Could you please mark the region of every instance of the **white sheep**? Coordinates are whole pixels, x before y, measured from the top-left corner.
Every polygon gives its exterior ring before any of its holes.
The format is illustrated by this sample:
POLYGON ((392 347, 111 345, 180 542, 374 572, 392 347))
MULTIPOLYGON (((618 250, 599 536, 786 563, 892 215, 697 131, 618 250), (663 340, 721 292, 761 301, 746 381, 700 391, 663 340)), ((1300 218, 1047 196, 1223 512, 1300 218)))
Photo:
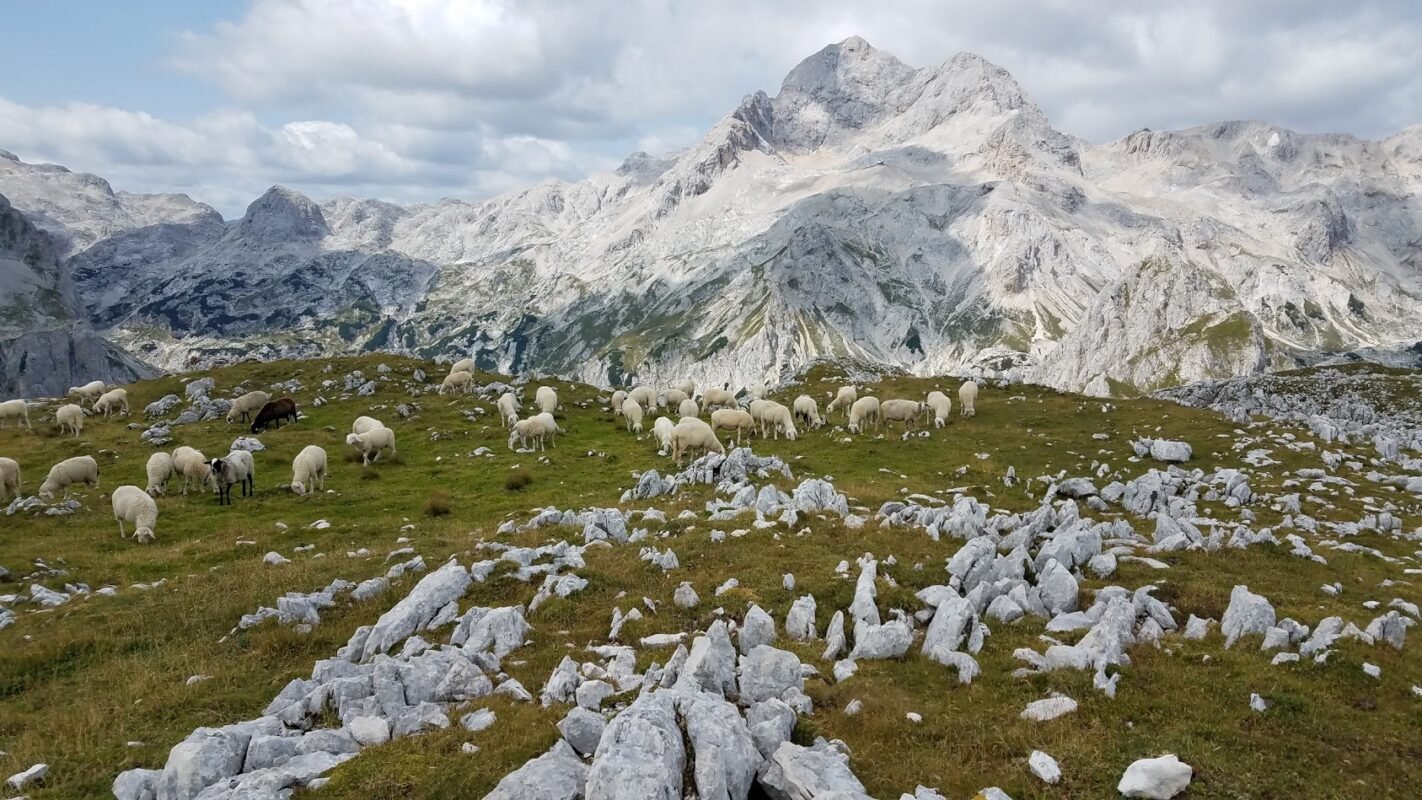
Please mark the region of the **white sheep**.
POLYGON ((700 411, 696 402, 690 398, 686 398, 678 403, 677 410, 678 416, 683 417, 699 417, 700 411))
POLYGON ((673 387, 688 397, 694 397, 696 385, 695 381, 688 379, 677 384, 673 387))
POLYGON ((951 399, 940 391, 936 390, 928 394, 925 404, 926 408, 934 412, 934 426, 940 428, 948 423, 952 408, 951 399))
POLYGON ((702 397, 701 403, 704 408, 709 411, 718 408, 730 408, 738 406, 734 394, 725 389, 712 388, 705 391, 702 397))
POLYGON ((727 408, 714 411, 710 414, 712 428, 716 431, 724 430, 735 431, 737 446, 740 446, 743 434, 752 435, 756 428, 755 421, 748 412, 738 408, 727 408))
POLYGON ((0 457, 0 501, 8 502, 11 498, 20 496, 21 472, 18 462, 11 458, 0 457))
POLYGON ((673 457, 677 465, 681 466, 684 455, 694 450, 724 454, 724 447, 708 424, 698 418, 687 417, 679 421, 672 431, 671 440, 673 457))
POLYGON ((0 428, 4 428, 9 420, 14 419, 22 421, 27 430, 32 430, 29 418, 29 406, 27 401, 23 399, 14 399, 0 403, 0 428))
POLYGON ((658 445, 659 449, 665 449, 669 451, 671 446, 671 434, 676 424, 667 416, 661 416, 656 419, 653 425, 653 437, 658 445))
POLYGON ((327 455, 324 449, 316 445, 307 445, 292 461, 293 476, 290 489, 296 494, 303 495, 309 490, 324 490, 324 482, 327 471, 327 455))
POLYGON ((518 399, 510 392, 504 392, 496 402, 496 406, 501 418, 503 424, 506 428, 510 427, 518 420, 517 413, 520 407, 518 399))
POLYGON ((118 487, 112 494, 111 499, 114 516, 119 525, 121 538, 127 538, 124 522, 134 525, 133 535, 138 543, 148 543, 156 540, 155 528, 158 515, 157 505, 152 496, 135 486, 126 485, 118 487))
POLYGON ((166 487, 174 472, 173 460, 170 454, 162 451, 152 454, 146 464, 147 485, 146 492, 153 497, 166 494, 166 487))
POLYGON ((52 500, 56 492, 63 491, 67 498, 68 487, 74 484, 83 483, 94 488, 99 488, 99 468, 94 458, 90 456, 79 456, 63 460, 52 467, 38 492, 39 497, 46 502, 52 500))
POLYGON ((975 417, 975 402, 978 392, 978 384, 970 379, 959 388, 960 408, 960 414, 963 416, 975 417))
POLYGON ((121 409, 124 416, 129 414, 128 392, 123 388, 117 388, 104 393, 93 404, 92 409, 93 413, 100 413, 107 417, 112 412, 116 413, 121 409))
POLYGON ((233 401, 226 418, 226 422, 230 424, 238 421, 247 422, 249 418, 261 409, 271 398, 267 392, 258 390, 245 393, 233 401))
POLYGON ((470 372, 458 371, 449 374, 443 381, 437 393, 443 395, 451 393, 458 390, 467 392, 472 384, 473 376, 470 372))
POLYGON ((872 396, 866 396, 855 400, 849 411, 848 428, 850 433, 861 433, 866 424, 872 420, 877 430, 880 424, 879 415, 880 404, 878 399, 872 396))
POLYGON ((556 434, 567 432, 558 425, 552 413, 550 412, 542 412, 531 418, 541 421, 540 422, 544 428, 544 432, 548 442, 556 447, 556 434))
POLYGON ((231 505, 230 489, 232 485, 240 484, 242 488, 242 496, 246 497, 255 495, 255 467, 253 458, 250 452, 242 450, 234 450, 224 457, 210 461, 212 478, 215 483, 220 505, 231 505))
POLYGON ((206 458, 200 451, 188 446, 181 446, 172 451, 172 462, 175 472, 183 478, 182 494, 186 496, 189 490, 194 484, 198 486, 207 485, 215 489, 215 482, 212 477, 211 468, 206 458))
POLYGON ((837 410, 843 410, 848 415, 850 409, 857 400, 857 389, 853 386, 844 386, 839 389, 831 403, 827 406, 826 413, 827 416, 832 414, 837 410))
POLYGON ((456 372, 466 372, 472 374, 475 369, 475 360, 472 358, 465 358, 455 362, 451 365, 450 372, 452 374, 456 372))
POLYGON ((627 398, 628 392, 624 390, 617 390, 613 392, 610 405, 615 416, 621 416, 623 403, 627 398))
POLYGON ((641 433, 643 429, 642 421, 643 417, 643 408, 634 398, 630 396, 622 403, 622 414, 624 417, 627 430, 636 433, 641 433))
POLYGON ((807 427, 817 429, 822 426, 823 421, 819 415, 818 406, 815 400, 807 395, 799 395, 793 402, 792 406, 793 416, 797 419, 802 420, 807 427))
POLYGON ((388 428, 380 427, 361 434, 349 434, 346 438, 347 444, 355 447, 361 452, 363 459, 363 465, 367 465, 373 461, 377 461, 383 451, 388 450, 392 456, 397 455, 394 432, 388 428))
POLYGON ((352 425, 351 432, 355 434, 362 434, 374 429, 386 427, 382 422, 372 417, 366 416, 361 416, 356 418, 352 425))
POLYGON ((74 436, 78 438, 84 426, 84 419, 88 413, 80 404, 67 404, 56 410, 56 420, 60 427, 61 433, 73 432, 74 436))
POLYGON ((684 392, 676 388, 669 388, 663 393, 661 405, 670 410, 678 408, 682 402, 690 397, 684 392))
POLYGON ((535 405, 541 412, 550 413, 556 411, 559 405, 558 395, 553 388, 546 386, 541 386, 536 390, 535 397, 535 405))
POLYGON ((67 394, 77 396, 81 404, 85 400, 93 401, 98 399, 106 390, 107 387, 103 381, 95 380, 82 386, 70 387, 67 394))
POLYGON ((656 407, 656 392, 648 386, 638 386, 629 392, 628 398, 638 403, 644 411, 649 412, 656 407))
POLYGON ((794 423, 792 412, 782 404, 772 401, 764 401, 768 404, 763 408, 761 416, 762 437, 766 438, 768 429, 778 440, 783 432, 788 440, 793 441, 797 438, 798 433, 794 423))
POLYGON ((760 424, 762 421, 764 412, 768 408, 770 401, 763 399, 757 398, 751 400, 747 405, 746 409, 758 426, 762 427, 762 435, 764 437, 763 428, 760 424))
POLYGON ((764 399, 768 393, 768 388, 764 382, 760 382, 747 387, 747 392, 750 397, 757 399, 764 399))
POLYGON ((898 421, 904 423, 905 430, 916 426, 918 419, 926 406, 921 402, 903 399, 890 399, 882 403, 879 408, 879 419, 884 422, 898 421))
POLYGON ((512 425, 508 442, 509 449, 515 449, 514 444, 517 439, 520 448, 527 448, 531 440, 538 450, 546 450, 546 440, 554 435, 559 430, 551 414, 541 413, 516 422, 512 425))

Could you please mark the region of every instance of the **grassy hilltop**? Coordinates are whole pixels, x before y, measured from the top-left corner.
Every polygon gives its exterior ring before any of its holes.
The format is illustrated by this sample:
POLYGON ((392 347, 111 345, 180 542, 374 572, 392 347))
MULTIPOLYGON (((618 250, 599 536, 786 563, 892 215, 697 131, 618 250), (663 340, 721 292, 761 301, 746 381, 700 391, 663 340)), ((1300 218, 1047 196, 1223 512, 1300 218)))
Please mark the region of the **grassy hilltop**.
MULTIPOLYGON (((555 380, 565 434, 544 454, 512 453, 491 402, 469 395, 411 394, 411 373, 422 366, 437 385, 444 367, 384 355, 314 361, 244 364, 200 373, 216 380, 215 398, 298 378, 302 421, 260 434, 256 496, 222 508, 206 493, 160 497, 156 544, 120 540, 107 495, 120 484, 145 485, 144 465, 153 448, 139 441, 144 406, 200 375, 164 377, 130 386, 131 418, 89 418, 80 438, 60 436, 44 411, 34 411, 35 431, 0 429, 0 454, 21 461, 25 496, 35 493, 51 463, 85 453, 100 460, 103 488, 75 492, 85 508, 71 516, 0 515, 0 564, 21 577, 38 560, 66 574, 38 581, 57 590, 70 583, 117 587, 117 596, 79 597, 49 612, 12 604, 18 619, 0 638, 0 777, 42 761, 52 765, 48 785, 28 792, 33 799, 105 797, 121 769, 163 766, 169 749, 195 728, 253 719, 291 678, 301 677, 404 595, 420 576, 406 576, 387 594, 361 605, 343 601, 305 636, 272 621, 232 635, 238 619, 290 591, 316 591, 337 577, 358 581, 385 573, 387 553, 408 545, 434 568, 452 554, 467 565, 482 540, 531 545, 581 539, 579 530, 552 528, 496 536, 505 519, 527 520, 534 508, 613 507, 641 470, 677 471, 645 435, 634 438, 591 387, 555 380), (352 419, 366 413, 395 430, 400 456, 365 469, 344 440, 352 419), (298 497, 285 490, 294 454, 314 442, 331 455, 327 493, 298 497), (340 399, 339 379, 355 368, 381 381, 375 396, 340 399), (293 562, 276 568, 261 561, 273 549, 293 562), (162 579, 168 583, 147 592, 130 586, 162 579), (394 411, 401 402, 417 407, 407 420, 394 411)), ((1041 648, 1042 621, 1029 616, 1013 624, 997 623, 978 657, 983 673, 968 687, 913 647, 902 661, 860 661, 857 676, 835 685, 817 644, 776 643, 819 667, 823 677, 806 681, 816 712, 799 723, 795 739, 842 738, 853 751, 852 767, 874 796, 895 798, 922 783, 957 799, 996 784, 1015 798, 1111 798, 1122 771, 1135 759, 1174 751, 1197 771, 1186 797, 1410 797, 1422 783, 1421 661, 1414 651, 1342 641, 1328 663, 1273 666, 1254 637, 1226 651, 1217 629, 1202 643, 1168 635, 1160 648, 1134 647, 1114 700, 1093 689, 1089 670, 1014 677, 1016 647, 1041 648), (1018 719, 1024 705, 1060 690, 1081 703, 1077 712, 1044 724, 1018 719), (1034 748, 1055 756, 1065 773, 1057 787, 1038 782, 1025 763, 1034 748), (1274 703, 1262 715, 1248 708, 1251 692, 1274 703), (1361 672, 1364 660, 1382 667, 1381 681, 1361 672), (841 713, 857 697, 865 709, 856 717, 841 713)), ((781 623, 796 596, 815 594, 820 631, 853 596, 853 580, 837 576, 835 565, 872 551, 898 586, 880 585, 879 608, 920 609, 915 591, 948 580, 943 564, 963 542, 931 540, 917 527, 880 528, 872 517, 882 502, 917 493, 951 500, 959 491, 999 510, 1024 511, 1041 505, 1041 474, 1095 475, 1099 464, 1124 481, 1159 465, 1130 459, 1136 436, 1184 439, 1195 448, 1189 468, 1242 467, 1245 450, 1265 448, 1278 463, 1250 470, 1255 493, 1306 491, 1283 485, 1297 469, 1324 467, 1317 451, 1292 451, 1283 442, 1312 440, 1306 431, 1262 421, 1243 431, 1219 415, 1150 399, 1104 402, 1032 386, 982 389, 974 418, 957 417, 956 380, 894 378, 864 392, 917 399, 937 386, 955 400, 953 423, 925 438, 867 434, 846 443, 842 416, 794 441, 753 441, 756 453, 783 457, 796 477, 773 481, 786 492, 806 478, 828 476, 870 522, 858 531, 834 521, 803 519, 795 531, 705 520, 710 485, 630 505, 665 509, 667 538, 646 543, 674 549, 682 566, 669 572, 638 558, 635 544, 587 551, 587 589, 531 612, 531 644, 511 654, 504 667, 535 694, 562 656, 605 641, 613 611, 656 600, 659 611, 625 628, 622 638, 704 629, 718 607, 735 618, 757 602, 781 623), (672 591, 690 581, 703 601, 691 612, 673 606, 672 591), (750 531, 717 544, 707 534, 716 528, 750 531), (714 588, 733 576, 741 587, 714 598, 714 588), (797 577, 794 592, 781 587, 785 572, 797 577), (1009 467, 1022 481, 1006 487, 1009 467), (701 519, 674 519, 685 508, 701 519)), ((1169 570, 1126 561, 1109 580, 1085 579, 1082 603, 1103 586, 1156 584, 1182 624, 1190 613, 1219 620, 1237 583, 1269 598, 1279 613, 1311 625, 1334 613, 1363 627, 1395 597, 1422 604, 1413 543, 1369 532, 1350 539, 1401 561, 1322 548, 1309 539, 1327 566, 1291 556, 1286 547, 1160 554, 1169 570), (1318 588, 1337 580, 1345 592, 1332 598, 1318 588)), ((452 728, 369 749, 335 771, 320 798, 479 798, 503 776, 553 744, 564 708, 485 698, 499 722, 480 734, 452 728)), ((1319 520, 1355 521, 1388 500, 1398 505, 1404 532, 1422 527, 1417 497, 1368 481, 1365 470, 1340 470, 1358 489, 1329 488, 1328 507, 1307 507, 1319 520)), ((217 421, 172 427, 173 441, 218 457, 246 428, 217 421)), ((460 606, 526 604, 536 589, 501 570, 467 594, 460 606)), ((801 385, 772 395, 785 404, 804 391, 824 405, 839 377, 820 367, 801 385)), ((1276 524, 1282 514, 1256 502, 1254 528, 1276 524)), ((1368 463, 1372 448, 1319 444, 1368 463)), ((1202 502, 1201 511, 1236 520, 1239 510, 1202 502)), ((1125 515, 1137 532, 1150 536, 1154 522, 1125 515)), ((639 649, 639 668, 670 653, 639 649)), ((23 582, 0 584, 0 594, 29 593, 23 582)))

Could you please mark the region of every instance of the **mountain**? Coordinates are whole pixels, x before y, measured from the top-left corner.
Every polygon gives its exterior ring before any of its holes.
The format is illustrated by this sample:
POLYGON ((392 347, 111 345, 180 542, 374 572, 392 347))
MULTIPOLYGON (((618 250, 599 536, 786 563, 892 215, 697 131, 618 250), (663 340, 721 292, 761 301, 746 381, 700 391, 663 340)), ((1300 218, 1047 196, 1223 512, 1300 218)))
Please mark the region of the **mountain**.
POLYGON ((1401 351, 1422 338, 1422 125, 1375 143, 1344 135, 1307 135, 1259 122, 1228 122, 1170 133, 1143 130, 1099 147, 1057 131, 1008 72, 971 53, 917 69, 854 37, 820 50, 792 69, 776 94, 750 94, 695 145, 667 156, 634 153, 616 170, 572 183, 550 181, 481 203, 450 200, 408 207, 347 197, 320 204, 276 186, 231 224, 187 197, 124 195, 93 176, 0 158, 0 192, 11 191, 16 207, 67 238, 74 281, 90 320, 132 351, 165 369, 235 358, 391 349, 426 355, 474 355, 482 368, 559 373, 600 384, 690 376, 709 383, 775 381, 822 357, 888 366, 920 374, 987 370, 1104 395, 1313 363, 1352 351, 1401 351))

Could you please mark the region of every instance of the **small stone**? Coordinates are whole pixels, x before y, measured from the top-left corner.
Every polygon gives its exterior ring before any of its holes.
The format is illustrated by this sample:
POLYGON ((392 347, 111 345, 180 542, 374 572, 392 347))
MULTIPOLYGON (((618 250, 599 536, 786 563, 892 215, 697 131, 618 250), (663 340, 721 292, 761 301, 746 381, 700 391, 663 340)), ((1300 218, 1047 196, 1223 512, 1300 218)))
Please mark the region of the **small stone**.
POLYGON ((1030 770, 1041 780, 1050 785, 1058 783, 1061 777, 1061 772, 1057 761, 1049 755, 1039 750, 1035 750, 1030 754, 1028 762, 1030 770))
POLYGON ((1128 767, 1117 787, 1118 792, 1129 798, 1145 798, 1149 800, 1169 800, 1184 791, 1191 781, 1193 770, 1189 765, 1182 762, 1172 753, 1156 758, 1137 760, 1128 767))

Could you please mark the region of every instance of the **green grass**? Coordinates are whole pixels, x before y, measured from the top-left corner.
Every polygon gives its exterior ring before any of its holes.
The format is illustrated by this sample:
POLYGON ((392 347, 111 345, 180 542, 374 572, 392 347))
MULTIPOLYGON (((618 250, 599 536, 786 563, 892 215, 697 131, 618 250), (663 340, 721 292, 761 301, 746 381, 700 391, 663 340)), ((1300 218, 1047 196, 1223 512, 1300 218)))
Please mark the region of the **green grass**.
MULTIPOLYGON (((0 517, 0 563, 21 575, 37 557, 69 574, 42 582, 119 586, 119 596, 79 599, 48 613, 20 610, 17 624, 0 633, 0 763, 4 776, 42 760, 52 765, 50 786, 30 793, 34 799, 105 797, 114 774, 135 766, 162 767, 168 749, 194 728, 249 719, 292 677, 308 677, 312 662, 331 655, 359 625, 371 623, 414 584, 408 577, 377 601, 331 609, 307 636, 271 623, 233 635, 237 619, 289 591, 313 591, 337 577, 360 580, 382 573, 401 536, 433 565, 452 554, 468 564, 506 518, 526 519, 535 507, 611 506, 642 469, 674 470, 645 436, 636 440, 586 387, 558 382, 565 433, 545 454, 513 454, 491 405, 470 396, 409 396, 402 384, 417 365, 438 377, 435 365, 386 356, 238 365, 211 371, 221 396, 297 376, 307 388, 294 394, 307 418, 261 435, 256 497, 219 508, 208 494, 162 497, 155 545, 119 540, 106 494, 122 482, 142 485, 148 449, 122 419, 89 418, 82 438, 59 437, 37 411, 35 433, 0 429, 0 454, 20 459, 32 494, 51 462, 85 452, 101 460, 104 488, 79 495, 85 510, 70 517, 0 517), (352 418, 372 414, 395 429, 401 458, 363 468, 342 442, 352 418), (313 442, 331 454, 327 493, 296 497, 275 487, 290 480, 290 458, 313 442), (384 361, 396 370, 374 397, 339 400, 319 383, 384 361), (281 568, 261 564, 270 549, 294 559, 281 568), (162 578, 169 583, 145 593, 129 585, 162 578), (408 420, 394 413, 399 402, 420 406, 408 420), (472 424, 461 412, 477 406, 489 411, 472 424), (183 681, 196 673, 214 677, 189 688, 183 681), (493 449, 493 459, 468 455, 480 445, 493 449), (364 546, 370 559, 346 558, 364 546)), ((875 797, 895 797, 922 782, 956 798, 996 784, 1015 797, 1111 797, 1122 770, 1135 758, 1174 751, 1197 770, 1188 797, 1402 797, 1422 784, 1422 703, 1409 692, 1422 678, 1416 640, 1402 653, 1345 642, 1329 664, 1273 667, 1254 641, 1223 651, 1220 638, 1134 649, 1115 701, 1093 690, 1088 672, 1012 678, 1015 647, 1042 648, 1040 621, 996 624, 979 658, 984 672, 972 686, 960 687, 951 671, 913 653, 902 661, 866 662, 846 684, 809 680, 817 712, 801 721, 796 738, 839 737, 851 745, 854 769, 875 797), (1055 689, 1080 701, 1080 711, 1048 724, 1019 721, 1021 708, 1055 689), (1046 788, 1030 776, 1025 758, 1037 748, 1061 761, 1064 783, 1046 788), (1276 702, 1266 715, 1248 710, 1250 691, 1276 702), (1383 667, 1382 682, 1361 674, 1364 659, 1383 667), (866 710, 850 718, 841 709, 857 697, 866 710)), ((589 550, 586 590, 531 613, 532 643, 506 660, 508 671, 535 692, 563 656, 604 640, 613 609, 657 600, 660 612, 625 628, 622 639, 705 627, 717 606, 734 616, 757 602, 782 621, 796 595, 816 595, 820 630, 852 597, 853 581, 838 578, 833 566, 866 552, 895 557, 895 589, 880 583, 879 608, 916 610, 915 590, 945 581, 944 562, 960 545, 910 528, 848 530, 835 520, 808 520, 804 536, 700 519, 665 526, 682 566, 666 575, 625 547, 589 550), (675 609, 670 596, 681 581, 692 581, 703 602, 694 611, 675 609), (717 528, 751 533, 714 544, 708 533, 717 528), (742 587, 714 599, 712 590, 730 576, 742 587), (781 587, 786 571, 798 577, 794 593, 781 587)), ((1003 475, 1085 474, 1101 461, 1131 477, 1147 467, 1127 462, 1134 435, 1184 438, 1195 447, 1197 467, 1239 466, 1233 425, 1217 415, 1151 399, 1102 402, 1034 387, 982 390, 976 418, 959 418, 927 438, 848 436, 829 429, 753 446, 790 462, 796 478, 775 480, 786 491, 805 478, 829 476, 863 510, 914 492, 947 497, 961 489, 997 509, 1020 511, 1038 506, 1041 483, 1004 487, 1003 475)), ((1232 586, 1242 582, 1271 599, 1280 613, 1311 625, 1330 613, 1366 625, 1365 599, 1422 601, 1413 583, 1374 589, 1383 578, 1402 579, 1401 566, 1323 549, 1326 567, 1263 546, 1246 552, 1169 554, 1170 571, 1126 563, 1110 581, 1086 581, 1085 590, 1152 583, 1179 614, 1220 617, 1232 586), (1317 586, 1343 581, 1344 596, 1329 599, 1317 586)), ((455 729, 372 748, 336 771, 322 798, 480 797, 509 771, 550 746, 564 710, 490 699, 500 722, 478 735, 455 729), (482 747, 474 757, 458 751, 465 740, 482 747)), ((1422 525, 1416 499, 1342 471, 1360 484, 1355 496, 1339 492, 1317 516, 1356 521, 1375 500, 1397 503, 1408 531, 1422 525)), ((1267 440, 1272 424, 1249 429, 1281 464, 1255 471, 1255 491, 1279 491, 1288 470, 1322 465, 1316 454, 1295 453, 1267 440)), ((175 441, 219 456, 242 431, 221 421, 173 428, 175 441)), ((465 596, 465 606, 526 603, 535 588, 500 573, 465 596)), ((875 389, 879 397, 917 397, 938 386, 954 396, 957 381, 893 377, 875 389)), ((137 422, 143 405, 183 386, 172 376, 129 387, 137 422)), ((631 506, 704 511, 710 487, 631 506)), ((496 537, 523 546, 579 537, 580 531, 554 528, 496 537)), ((806 390, 822 402, 838 381, 822 366, 781 401, 806 390)), ((1365 534, 1354 540, 1401 559, 1417 547, 1365 534)), ((803 659, 830 674, 816 646, 793 646, 803 659)), ((1258 525, 1273 525, 1280 515, 1257 505, 1258 525)), ((641 666, 670 655, 643 650, 641 666)), ((1232 519, 1229 510, 1202 503, 1202 510, 1232 519)), ((1361 456, 1370 448, 1332 447, 1361 456)))

